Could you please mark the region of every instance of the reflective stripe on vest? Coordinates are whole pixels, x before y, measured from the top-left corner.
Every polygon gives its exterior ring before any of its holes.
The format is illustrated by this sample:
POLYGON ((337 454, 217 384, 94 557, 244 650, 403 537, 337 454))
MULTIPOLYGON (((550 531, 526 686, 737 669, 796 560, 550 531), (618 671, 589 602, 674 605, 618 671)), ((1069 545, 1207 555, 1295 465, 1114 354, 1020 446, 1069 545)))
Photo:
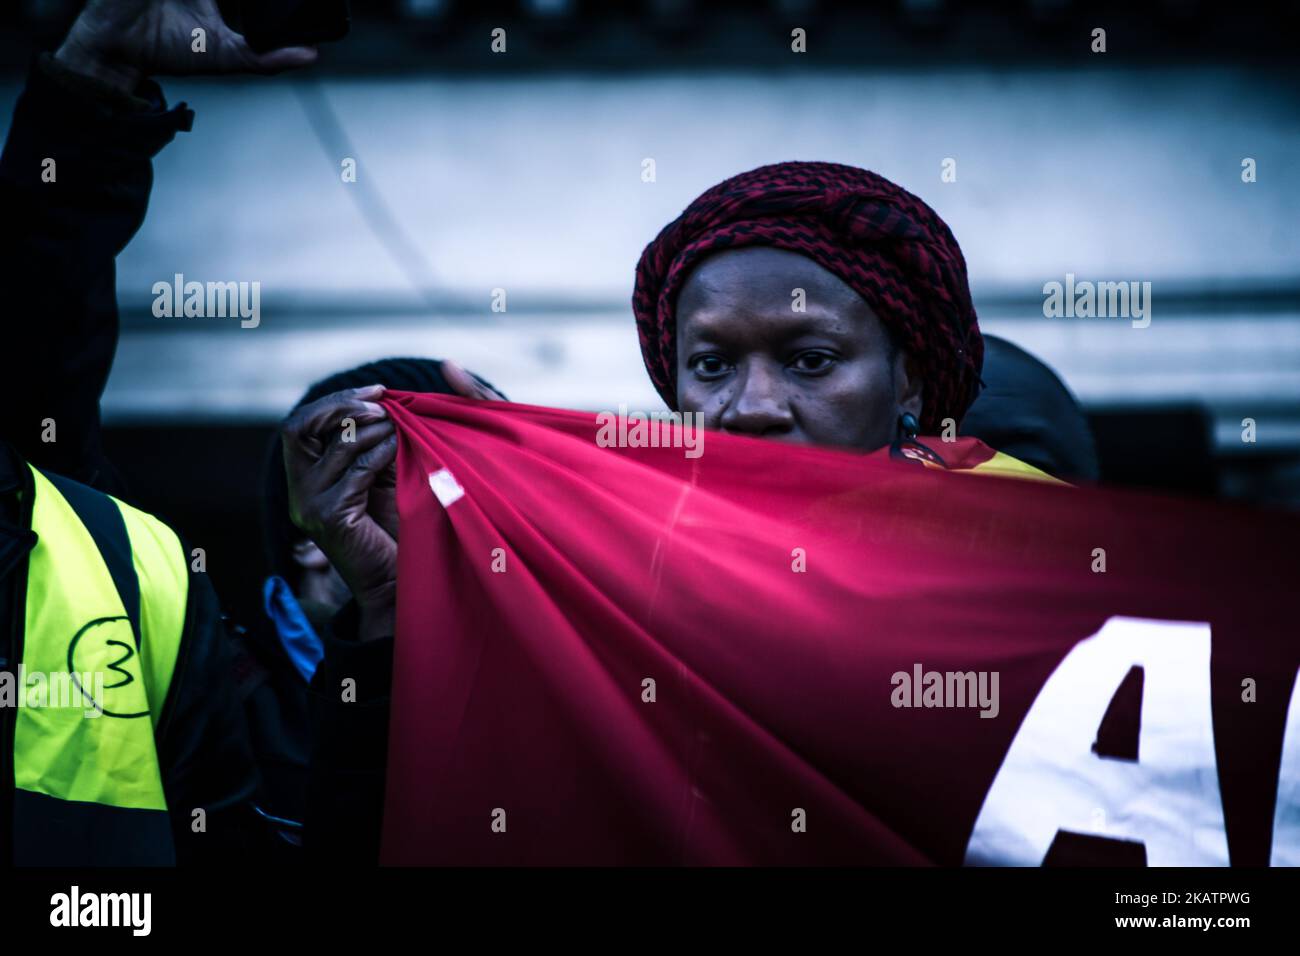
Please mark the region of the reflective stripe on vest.
POLYGON ((14 776, 16 789, 67 801, 114 807, 166 811, 166 805, 154 733, 170 686, 184 627, 188 590, 187 564, 177 535, 156 519, 111 498, 124 520, 139 588, 139 646, 111 574, 89 531, 60 491, 35 468, 31 526, 39 538, 29 557, 22 663, 26 692, 30 698, 36 674, 46 682, 44 705, 18 707, 14 735, 14 776))

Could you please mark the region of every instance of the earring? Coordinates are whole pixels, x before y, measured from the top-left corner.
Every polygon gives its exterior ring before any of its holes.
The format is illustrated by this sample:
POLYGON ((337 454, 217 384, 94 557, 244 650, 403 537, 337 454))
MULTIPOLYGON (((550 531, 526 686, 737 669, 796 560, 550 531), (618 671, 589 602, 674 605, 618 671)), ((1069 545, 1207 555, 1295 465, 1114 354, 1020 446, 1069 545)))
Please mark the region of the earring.
POLYGON ((909 412, 903 412, 898 419, 898 430, 902 438, 910 440, 915 439, 919 431, 919 423, 915 416, 909 412))
POLYGON ((947 467, 941 456, 917 440, 919 425, 917 418, 911 412, 903 412, 898 416, 896 434, 890 449, 890 458, 909 460, 915 462, 928 461, 941 467, 947 467))

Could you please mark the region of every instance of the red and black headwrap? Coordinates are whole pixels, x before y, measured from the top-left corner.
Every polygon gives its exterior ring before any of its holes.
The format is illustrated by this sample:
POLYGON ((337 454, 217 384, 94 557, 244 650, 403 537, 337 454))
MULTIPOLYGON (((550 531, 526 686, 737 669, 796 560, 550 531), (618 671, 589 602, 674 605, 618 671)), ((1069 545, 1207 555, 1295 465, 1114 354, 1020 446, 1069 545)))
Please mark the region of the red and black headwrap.
POLYGON ((730 178, 703 193, 645 249, 638 264, 633 303, 644 361, 653 383, 670 408, 676 408, 676 304, 679 291, 692 269, 709 255, 731 247, 770 246, 802 254, 837 276, 863 297, 903 349, 917 361, 923 380, 922 433, 936 434, 947 416, 959 422, 977 394, 984 347, 970 295, 964 258, 949 228, 929 206, 902 188, 867 170, 827 162, 787 162, 762 167, 730 178))

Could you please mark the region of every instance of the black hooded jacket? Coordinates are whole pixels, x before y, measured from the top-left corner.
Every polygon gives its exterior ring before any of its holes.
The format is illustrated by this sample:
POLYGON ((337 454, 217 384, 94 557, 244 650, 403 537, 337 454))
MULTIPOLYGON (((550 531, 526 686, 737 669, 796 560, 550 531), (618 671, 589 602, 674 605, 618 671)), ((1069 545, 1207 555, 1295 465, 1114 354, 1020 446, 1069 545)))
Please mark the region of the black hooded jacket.
MULTIPOLYGON (((0 669, 15 670, 21 651, 26 556, 35 537, 30 530, 30 475, 22 461, 129 500, 102 447, 98 403, 112 363, 118 332, 114 259, 142 223, 152 181, 152 157, 180 131, 189 129, 193 114, 183 105, 168 109, 157 86, 146 81, 132 98, 65 71, 46 55, 34 65, 16 108, 0 165, 0 281, 7 303, 0 369, 8 406, 0 419, 0 669), (56 441, 44 441, 42 434, 52 421, 56 441)), ((185 628, 171 692, 157 730, 158 751, 179 864, 247 859, 250 853, 271 852, 276 838, 255 807, 258 778, 234 675, 232 642, 207 575, 191 572, 185 628), (192 826, 196 808, 206 810, 206 826, 192 826)), ((0 867, 13 862, 13 710, 0 709, 0 867)), ((75 847, 50 863, 110 862, 77 859, 75 847)))
MULTIPOLYGON (((6 443, 20 459, 130 501, 102 446, 99 402, 119 339, 114 261, 143 222, 152 184, 152 158, 180 132, 190 130, 194 114, 183 104, 169 109, 157 84, 146 81, 129 97, 63 69, 47 55, 34 65, 17 105, 0 165, 0 206, 6 213, 0 235, 0 267, 10 305, 6 347, 0 351, 0 367, 12 407, 0 420, 0 451, 6 443), (45 420, 57 422, 57 443, 40 441, 45 420), (47 159, 54 159, 55 181, 43 181, 47 159)), ((322 636, 326 652, 309 689, 296 687, 287 660, 276 658, 268 622, 254 622, 250 631, 225 626, 210 584, 193 574, 191 618, 185 636, 185 653, 197 662, 178 693, 175 767, 165 761, 164 775, 183 766, 182 785, 168 788, 169 806, 226 807, 225 840, 189 838, 189 815, 176 816, 178 861, 259 857, 277 863, 300 863, 304 854, 286 846, 283 816, 306 824, 296 835, 311 861, 374 864, 378 857, 383 800, 393 640, 358 643, 350 608, 322 636), (340 691, 346 678, 356 698, 340 691)), ((5 861, 13 772, 0 760, 0 861, 5 861)), ((15 586, 0 563, 0 628, 15 606, 15 586)), ((0 645, 13 644, 0 629, 0 645)))

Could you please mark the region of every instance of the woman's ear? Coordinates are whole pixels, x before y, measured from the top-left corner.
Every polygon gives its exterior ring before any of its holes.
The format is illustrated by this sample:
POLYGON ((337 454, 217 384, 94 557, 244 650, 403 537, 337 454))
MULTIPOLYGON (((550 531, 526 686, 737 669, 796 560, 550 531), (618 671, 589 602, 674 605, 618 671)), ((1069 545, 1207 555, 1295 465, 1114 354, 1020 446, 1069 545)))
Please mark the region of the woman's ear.
POLYGON ((295 543, 293 550, 293 559, 302 569, 320 571, 327 570, 330 566, 329 560, 321 549, 312 540, 304 539, 295 543))
POLYGON ((894 370, 895 402, 900 415, 905 412, 910 412, 920 421, 922 413, 923 382, 919 370, 919 365, 906 351, 900 348, 894 356, 894 370))

